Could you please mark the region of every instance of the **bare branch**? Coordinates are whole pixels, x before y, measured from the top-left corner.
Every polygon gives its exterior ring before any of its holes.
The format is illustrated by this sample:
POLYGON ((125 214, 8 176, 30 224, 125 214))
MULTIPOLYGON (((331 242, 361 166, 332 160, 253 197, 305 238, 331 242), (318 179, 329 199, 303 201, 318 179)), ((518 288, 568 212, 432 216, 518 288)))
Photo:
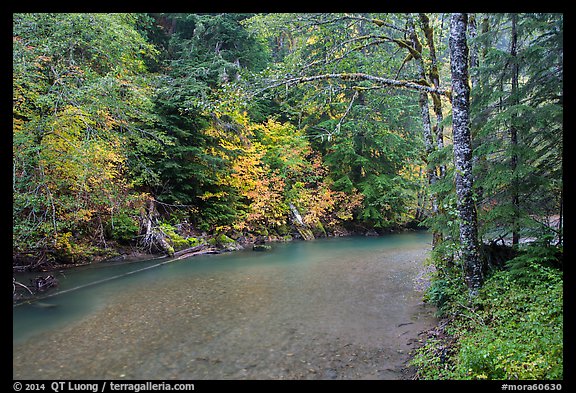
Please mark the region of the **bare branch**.
MULTIPOLYGON (((352 107, 355 100, 358 96, 359 94, 358 90, 355 90, 354 94, 350 102, 350 103, 342 117, 340 118, 338 123, 335 128, 334 133, 338 133, 344 120, 349 113, 352 107)), ((331 136, 331 134, 328 135, 331 136)))
POLYGON ((15 280, 15 278, 13 278, 13 282, 14 294, 16 291, 16 285, 17 285, 24 288, 25 289, 32 295, 34 295, 34 294, 30 289, 29 287, 15 280))

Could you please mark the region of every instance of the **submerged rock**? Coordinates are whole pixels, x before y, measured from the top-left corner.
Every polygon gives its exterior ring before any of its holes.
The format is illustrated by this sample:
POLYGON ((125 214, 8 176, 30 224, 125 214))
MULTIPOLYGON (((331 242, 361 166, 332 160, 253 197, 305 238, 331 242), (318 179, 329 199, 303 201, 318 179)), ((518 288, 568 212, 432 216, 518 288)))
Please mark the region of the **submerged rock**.
POLYGON ((252 249, 254 250, 252 251, 266 251, 271 250, 272 247, 270 245, 260 244, 254 244, 252 249))
POLYGON ((54 308, 59 306, 56 304, 40 302, 36 302, 32 303, 33 308, 34 307, 41 308, 54 308))

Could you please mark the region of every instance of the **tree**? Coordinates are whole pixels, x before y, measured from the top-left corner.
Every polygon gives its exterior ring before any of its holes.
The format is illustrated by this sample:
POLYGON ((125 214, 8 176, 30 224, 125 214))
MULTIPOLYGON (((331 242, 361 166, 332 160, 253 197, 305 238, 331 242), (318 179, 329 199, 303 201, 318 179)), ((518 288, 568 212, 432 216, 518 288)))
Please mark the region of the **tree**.
MULTIPOLYGON (((427 170, 428 174, 428 181, 432 189, 437 181, 438 177, 436 166, 428 160, 436 149, 430 116, 428 100, 428 93, 422 90, 419 94, 419 102, 422 124, 422 131, 424 139, 428 166, 427 170)), ((408 31, 412 46, 410 52, 410 56, 417 62, 418 76, 421 81, 426 81, 427 78, 425 68, 422 50, 423 49, 415 29, 415 25, 412 16, 408 14, 407 19, 408 31)), ((425 31, 428 33, 427 37, 430 48, 431 56, 434 52, 433 37, 428 37, 430 35, 425 27, 429 28, 426 17, 422 18, 425 31)), ((439 209, 437 196, 433 194, 431 196, 432 212, 432 216, 437 216, 439 209)), ((436 246, 440 240, 440 236, 439 232, 433 229, 433 246, 436 246)), ((437 75, 432 71, 431 75, 434 75, 434 86, 439 86, 437 75)), ((435 103, 435 109, 437 113, 440 109, 440 117, 441 115, 441 109, 435 103)), ((432 64, 434 68, 435 55, 432 55, 433 60, 432 64)), ((437 123, 437 129, 440 129, 442 123, 437 123)), ((443 137, 440 133, 438 140, 442 141, 443 137)), ((439 95, 436 95, 436 101, 440 101, 439 95)))
MULTIPOLYGON (((294 86, 290 95, 290 103, 303 108, 298 116, 301 122, 317 132, 310 136, 323 143, 314 143, 323 153, 327 163, 335 162, 332 173, 338 176, 333 184, 341 189, 359 189, 364 195, 364 208, 356 218, 373 227, 386 227, 411 220, 420 215, 415 187, 420 181, 420 154, 427 164, 436 147, 428 112, 427 93, 435 93, 434 99, 436 111, 441 96, 447 96, 447 90, 439 87, 438 78, 428 82, 423 63, 423 51, 415 32, 414 23, 410 23, 413 42, 405 38, 409 32, 405 27, 398 27, 412 20, 412 16, 356 14, 292 14, 292 52, 284 54, 282 66, 278 66, 280 76, 289 73, 294 77, 285 78, 277 75, 276 80, 267 82, 266 88, 294 86), (420 117, 422 135, 414 135, 414 125, 417 120, 415 106, 409 93, 389 89, 394 87, 421 91, 421 114, 428 114, 420 117), (426 154, 415 153, 413 139, 424 140, 427 147, 426 154), (412 58, 419 66, 416 71, 407 66, 412 58), (323 87, 296 87, 310 82, 323 87), (300 99, 302 90, 309 96, 300 99), (395 78, 380 76, 397 74, 395 78), (397 116, 403 119, 405 123, 396 120, 397 116), (404 191, 399 193, 394 184, 404 191), (400 51, 403 57, 394 56, 400 51), (407 78, 399 80, 399 74, 407 78), (311 102, 316 104, 310 111, 311 102), (379 155, 380 149, 387 151, 379 155)), ((276 19, 276 14, 257 17, 253 23, 269 37, 274 35, 269 27, 276 25, 262 22, 276 19)), ((426 172, 433 184, 436 176, 432 163, 426 172)), ((442 141, 442 124, 436 124, 435 129, 438 141, 442 141)), ((285 24, 277 26, 279 36, 285 33, 285 24)), ((433 40, 428 22, 428 37, 433 40)), ((281 15, 283 22, 291 16, 281 15)))
MULTIPOLYGON (((512 233, 512 245, 518 245, 520 237, 519 230, 519 177, 517 172, 518 160, 518 129, 517 113, 513 113, 510 122, 510 127, 509 131, 510 135, 511 151, 510 169, 513 174, 513 178, 511 182, 511 201, 514 212, 513 214, 512 233)), ((512 105, 519 105, 518 89, 519 85, 519 62, 517 56, 518 37, 517 26, 517 14, 512 14, 511 29, 510 61, 512 70, 511 85, 511 89, 512 105)))
POLYGON ((450 58, 452 94, 453 140, 454 162, 456 173, 456 186, 458 215, 460 222, 460 244, 465 275, 465 279, 471 296, 476 296, 483 282, 483 268, 479 253, 477 219, 477 215, 474 200, 472 166, 472 149, 470 135, 469 95, 470 95, 468 68, 468 50, 466 34, 467 15, 455 13, 451 16, 450 27, 450 58))
POLYGON ((164 136, 151 128, 155 116, 151 113, 150 90, 143 59, 155 57, 156 51, 137 30, 145 16, 135 14, 13 14, 13 63, 14 67, 13 104, 13 188, 14 250, 22 254, 31 253, 71 261, 84 257, 92 245, 106 248, 109 231, 113 238, 118 217, 126 223, 137 219, 140 194, 134 191, 132 182, 146 162, 138 159, 157 149, 164 136))
POLYGON ((562 45, 563 27, 561 14, 489 14, 481 16, 483 29, 474 40, 480 55, 475 70, 477 86, 472 92, 471 112, 472 130, 475 141, 474 157, 477 163, 475 170, 475 181, 477 185, 480 227, 480 234, 484 242, 510 242, 518 249, 522 238, 548 238, 560 243, 562 236, 562 163, 563 137, 562 112, 563 106, 562 45))
POLYGON ((239 23, 250 15, 240 14, 156 14, 155 19, 160 31, 154 33, 155 41, 163 45, 162 82, 155 95, 156 111, 159 115, 158 126, 172 139, 155 158, 155 170, 160 173, 160 181, 150 182, 146 185, 159 201, 180 207, 181 212, 188 215, 189 221, 207 231, 218 226, 233 224, 240 210, 239 194, 221 180, 232 173, 236 152, 224 148, 221 142, 237 137, 238 125, 232 118, 238 117, 238 108, 234 102, 234 92, 229 93, 227 89, 231 82, 239 80, 242 69, 261 69, 267 60, 258 44, 239 23))

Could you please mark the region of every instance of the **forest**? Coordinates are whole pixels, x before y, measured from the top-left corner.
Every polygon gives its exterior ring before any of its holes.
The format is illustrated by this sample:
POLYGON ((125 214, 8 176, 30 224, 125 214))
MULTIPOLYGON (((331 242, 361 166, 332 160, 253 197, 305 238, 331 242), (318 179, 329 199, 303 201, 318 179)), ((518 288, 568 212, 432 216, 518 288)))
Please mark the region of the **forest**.
POLYGON ((13 13, 13 271, 42 271, 105 260, 131 253, 176 255, 180 252, 210 247, 229 250, 247 244, 357 235, 374 236, 404 230, 429 230, 432 234, 432 251, 427 261, 434 269, 424 298, 437 306, 442 322, 412 360, 420 379, 563 379, 563 14, 540 13, 387 13, 148 13, 13 13))

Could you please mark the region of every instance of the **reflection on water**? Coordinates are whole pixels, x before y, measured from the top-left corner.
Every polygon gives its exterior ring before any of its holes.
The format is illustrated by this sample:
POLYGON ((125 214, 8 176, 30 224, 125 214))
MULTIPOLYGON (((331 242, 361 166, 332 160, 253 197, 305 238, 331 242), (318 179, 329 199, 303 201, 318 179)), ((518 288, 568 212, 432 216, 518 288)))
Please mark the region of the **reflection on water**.
MULTIPOLYGON (((346 238, 275 244, 270 252, 243 251, 224 254, 193 257, 45 299, 43 305, 25 305, 14 308, 13 328, 14 358, 14 379, 89 379, 96 378, 123 379, 396 379, 419 332, 433 324, 433 310, 423 304, 414 283, 429 249, 430 237, 427 233, 410 233, 373 238, 346 238)), ((124 265, 77 269, 60 278, 62 290, 111 277, 156 264, 158 260, 124 265)))

